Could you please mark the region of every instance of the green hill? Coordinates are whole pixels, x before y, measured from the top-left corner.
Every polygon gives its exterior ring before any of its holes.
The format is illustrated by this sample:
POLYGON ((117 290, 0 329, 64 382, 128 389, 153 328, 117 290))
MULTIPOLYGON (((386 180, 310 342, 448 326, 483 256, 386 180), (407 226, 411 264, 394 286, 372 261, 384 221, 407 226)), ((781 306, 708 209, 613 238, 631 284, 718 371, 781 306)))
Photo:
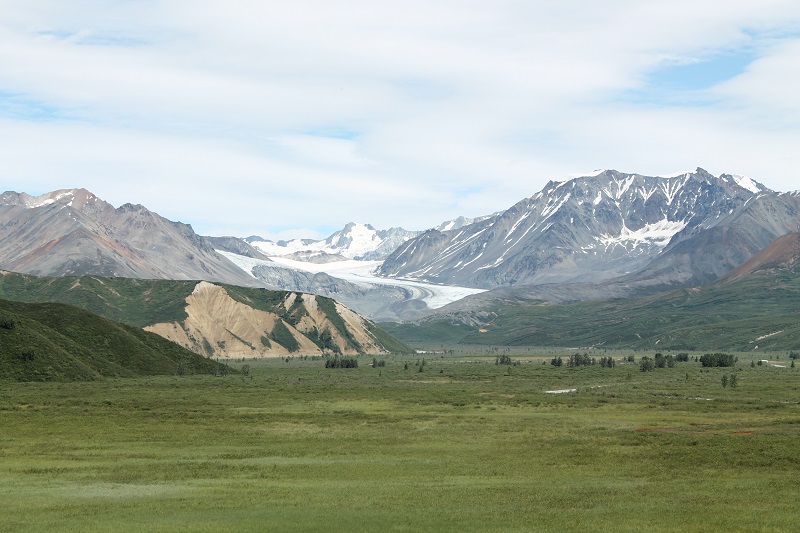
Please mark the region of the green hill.
POLYGON ((275 326, 267 326, 271 319, 255 326, 262 332, 254 336, 254 329, 246 327, 236 316, 230 316, 225 309, 208 308, 203 310, 211 320, 222 323, 223 315, 229 321, 224 331, 212 335, 210 323, 199 329, 187 324, 187 300, 198 286, 198 281, 156 280, 100 277, 96 276, 66 277, 43 277, 0 271, 0 298, 31 303, 58 302, 75 306, 115 321, 139 328, 167 325, 157 329, 159 333, 202 355, 233 358, 294 353, 321 353, 325 350, 348 354, 373 353, 411 353, 410 349, 371 322, 340 306, 332 299, 316 295, 311 303, 299 293, 218 284, 230 298, 251 308, 272 314, 278 320, 275 326))
POLYGON ((736 282, 725 281, 697 288, 684 289, 633 299, 622 299, 558 305, 539 303, 514 303, 495 301, 477 313, 430 317, 413 323, 381 325, 406 343, 452 343, 461 344, 594 347, 678 350, 781 350, 800 349, 800 274, 784 271, 779 273, 760 271, 736 282))
POLYGON ((120 324, 75 307, 57 303, 33 304, 0 300, 0 379, 20 381, 60 381, 93 380, 105 377, 129 377, 155 375, 209 373, 224 366, 185 349, 156 335, 137 328, 120 324))
POLYGON ((131 326, 142 327, 155 323, 181 320, 186 318, 184 299, 193 291, 197 281, 174 281, 143 279, 109 278, 98 276, 66 277, 44 277, 0 271, 0 298, 33 303, 58 302, 76 306, 96 314, 131 326))

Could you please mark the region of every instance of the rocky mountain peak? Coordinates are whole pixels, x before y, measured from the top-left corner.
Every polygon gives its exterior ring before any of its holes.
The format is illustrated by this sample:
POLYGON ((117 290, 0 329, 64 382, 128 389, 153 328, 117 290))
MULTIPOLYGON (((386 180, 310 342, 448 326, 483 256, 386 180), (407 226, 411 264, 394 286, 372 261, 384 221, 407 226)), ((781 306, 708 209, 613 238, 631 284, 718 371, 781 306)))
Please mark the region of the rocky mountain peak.
POLYGON ((140 205, 126 204, 117 209, 85 189, 63 189, 36 196, 8 191, 0 197, 0 265, 10 270, 40 275, 78 275, 89 274, 138 278, 204 279, 249 285, 254 284, 254 280, 216 252, 187 225, 170 221, 140 205))
POLYGON ((622 276, 641 269, 670 246, 715 225, 758 196, 776 194, 754 180, 731 175, 716 177, 700 167, 693 171, 665 177, 649 176, 606 170, 564 181, 550 181, 540 192, 519 202, 496 217, 458 229, 426 234, 409 241, 387 258, 379 271, 384 275, 487 288, 520 284, 583 282, 597 282, 622 276))

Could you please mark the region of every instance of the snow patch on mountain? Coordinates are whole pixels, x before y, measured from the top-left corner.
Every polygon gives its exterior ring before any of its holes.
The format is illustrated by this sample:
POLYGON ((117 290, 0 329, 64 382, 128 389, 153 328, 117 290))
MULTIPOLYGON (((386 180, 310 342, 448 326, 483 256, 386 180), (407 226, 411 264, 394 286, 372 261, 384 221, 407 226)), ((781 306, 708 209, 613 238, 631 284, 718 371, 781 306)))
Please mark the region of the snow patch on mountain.
POLYGON ((16 205, 28 209, 34 209, 58 203, 65 207, 73 207, 73 202, 77 200, 82 204, 97 201, 97 197, 85 189, 61 189, 36 196, 32 196, 26 193, 17 193, 9 191, 0 195, 0 205, 16 205))
POLYGON ((587 177, 594 177, 600 175, 608 169, 597 169, 590 172, 580 173, 573 173, 569 174, 569 181, 576 178, 587 177))
POLYGON ((754 193, 758 193, 762 191, 764 187, 759 187, 759 184, 750 178, 748 177, 736 175, 732 175, 732 177, 738 185, 754 193))
POLYGON ((261 252, 268 256, 289 255, 297 252, 306 251, 321 251, 319 250, 311 250, 309 244, 303 239, 295 239, 288 241, 281 241, 275 242, 267 240, 262 241, 258 240, 248 240, 249 244, 261 252))
POLYGON ((68 191, 61 193, 54 196, 45 195, 34 198, 32 202, 26 205, 26 207, 31 208, 36 208, 55 203, 63 199, 68 197, 71 201, 66 205, 71 205, 74 194, 73 191, 68 191))
POLYGON ((596 238, 598 242, 607 249, 613 246, 621 246, 628 250, 635 248, 641 245, 655 246, 663 249, 669 242, 675 234, 683 230, 687 225, 685 221, 671 221, 666 218, 658 222, 652 224, 648 224, 637 230, 631 230, 623 225, 620 234, 615 236, 607 235, 601 235, 596 238))

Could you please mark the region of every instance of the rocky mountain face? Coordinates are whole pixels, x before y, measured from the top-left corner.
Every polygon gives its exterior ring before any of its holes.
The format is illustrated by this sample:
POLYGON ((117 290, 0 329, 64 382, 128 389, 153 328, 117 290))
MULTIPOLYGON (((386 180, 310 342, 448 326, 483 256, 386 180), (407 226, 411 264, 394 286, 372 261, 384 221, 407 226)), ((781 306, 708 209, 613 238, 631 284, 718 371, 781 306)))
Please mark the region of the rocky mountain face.
POLYGON ((800 229, 800 197, 791 193, 778 194, 771 191, 761 191, 752 198, 719 219, 712 219, 700 224, 695 228, 680 233, 663 252, 642 270, 622 279, 626 282, 642 287, 669 284, 676 285, 696 285, 708 283, 717 279, 747 261, 771 243, 778 237, 800 229))
POLYGON ((213 249, 225 251, 246 257, 256 259, 268 260, 268 257, 249 244, 244 240, 237 237, 226 236, 228 237, 202 237, 213 249))
POLYGON ((170 221, 140 205, 126 204, 116 208, 84 189, 65 189, 34 197, 24 193, 8 192, 0 195, 0 268, 39 275, 76 275, 93 274, 105 276, 140 278, 200 279, 254 286, 255 281, 219 254, 205 238, 197 235, 189 225, 170 221))
POLYGON ((796 194, 779 194, 748 178, 723 174, 717 178, 702 169, 672 177, 653 177, 609 171, 561 182, 549 182, 542 191, 498 215, 458 229, 428 231, 406 242, 385 260, 379 271, 381 275, 484 288, 511 287, 549 284, 599 284, 614 280, 628 285, 649 286, 700 283, 714 279, 742 263, 780 235, 800 229, 800 203, 796 194))

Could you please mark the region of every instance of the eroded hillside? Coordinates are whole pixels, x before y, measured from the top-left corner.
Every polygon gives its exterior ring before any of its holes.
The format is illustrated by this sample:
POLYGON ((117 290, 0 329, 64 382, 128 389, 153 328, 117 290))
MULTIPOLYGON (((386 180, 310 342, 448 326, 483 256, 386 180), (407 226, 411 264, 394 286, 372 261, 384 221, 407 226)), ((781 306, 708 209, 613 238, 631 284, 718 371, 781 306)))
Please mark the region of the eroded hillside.
POLYGON ((282 300, 274 300, 272 311, 262 309, 255 302, 245 303, 233 298, 224 287, 206 282, 199 282, 192 293, 186 299, 186 319, 182 321, 162 322, 145 328, 205 356, 224 356, 234 358, 249 358, 271 356, 284 356, 288 354, 321 355, 325 353, 337 353, 351 355, 362 353, 384 353, 388 351, 370 331, 370 324, 357 314, 334 301, 313 295, 293 292, 282 293, 282 300))

